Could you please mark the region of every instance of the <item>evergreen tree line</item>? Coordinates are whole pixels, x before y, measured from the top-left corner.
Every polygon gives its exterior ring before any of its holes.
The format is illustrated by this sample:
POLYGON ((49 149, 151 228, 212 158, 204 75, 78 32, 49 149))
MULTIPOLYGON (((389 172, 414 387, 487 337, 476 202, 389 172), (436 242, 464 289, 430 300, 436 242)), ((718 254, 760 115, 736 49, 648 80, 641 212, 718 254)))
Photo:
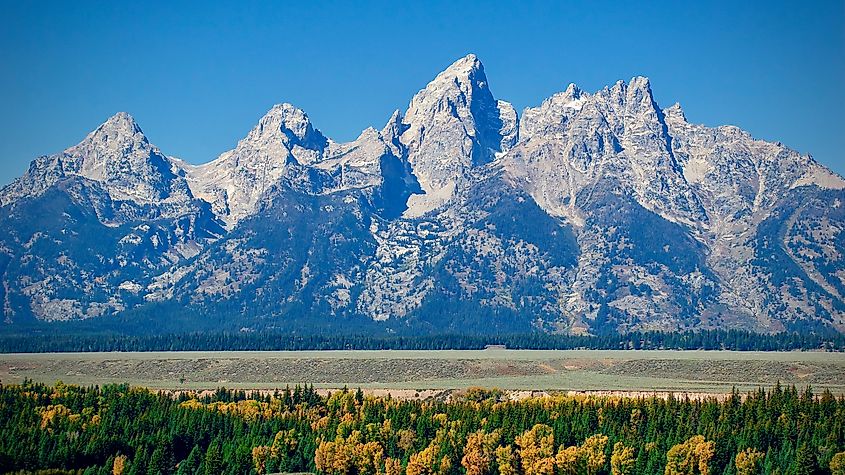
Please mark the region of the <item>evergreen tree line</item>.
POLYGON ((163 351, 334 350, 345 349, 374 350, 393 349, 398 350, 483 349, 488 345, 502 345, 514 349, 650 349, 766 351, 816 350, 845 351, 845 335, 838 333, 788 333, 762 334, 739 330, 706 330, 691 332, 636 332, 593 336, 557 335, 540 333, 505 335, 435 335, 413 336, 331 335, 295 335, 270 332, 198 333, 155 335, 127 335, 21 334, 0 336, 0 352, 85 352, 108 351, 163 351))
POLYGON ((181 393, 174 395, 121 385, 98 388, 27 383, 0 387, 0 473, 112 475, 170 474, 233 475, 307 471, 325 474, 443 475, 674 474, 845 474, 845 397, 836 398, 828 391, 816 397, 811 390, 779 387, 706 400, 572 396, 554 396, 513 401, 497 390, 470 389, 447 400, 400 400, 344 390, 322 397, 309 385, 267 393, 219 390, 207 394, 181 393))

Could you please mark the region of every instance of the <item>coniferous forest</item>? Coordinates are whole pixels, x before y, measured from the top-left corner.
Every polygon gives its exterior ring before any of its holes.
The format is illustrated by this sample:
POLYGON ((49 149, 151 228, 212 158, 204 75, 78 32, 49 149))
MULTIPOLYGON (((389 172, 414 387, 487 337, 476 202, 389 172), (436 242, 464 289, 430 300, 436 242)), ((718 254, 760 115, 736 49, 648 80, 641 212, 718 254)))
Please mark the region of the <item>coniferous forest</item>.
POLYGON ((403 400, 365 396, 361 391, 342 390, 323 397, 308 385, 267 394, 220 389, 211 394, 159 393, 118 384, 97 388, 27 383, 0 388, 0 473, 67 474, 260 474, 303 471, 330 474, 525 474, 845 474, 845 398, 782 387, 719 399, 643 398, 639 399, 581 396, 550 396, 511 401, 499 390, 469 389, 446 400, 403 400))
POLYGON ((612 333, 600 335, 575 335, 538 333, 492 335, 476 334, 397 335, 389 336, 355 335, 296 334, 275 332, 205 332, 162 334, 77 334, 70 332, 47 332, 27 333, 0 333, 0 353, 35 352, 144 351, 217 351, 336 350, 345 349, 368 350, 437 350, 448 349, 461 350, 484 349, 486 345, 502 345, 512 349, 587 349, 602 350, 625 349, 647 350, 662 349, 695 350, 774 351, 808 350, 845 351, 845 334, 837 332, 786 332, 767 334, 738 330, 703 330, 684 332, 646 332, 612 333))

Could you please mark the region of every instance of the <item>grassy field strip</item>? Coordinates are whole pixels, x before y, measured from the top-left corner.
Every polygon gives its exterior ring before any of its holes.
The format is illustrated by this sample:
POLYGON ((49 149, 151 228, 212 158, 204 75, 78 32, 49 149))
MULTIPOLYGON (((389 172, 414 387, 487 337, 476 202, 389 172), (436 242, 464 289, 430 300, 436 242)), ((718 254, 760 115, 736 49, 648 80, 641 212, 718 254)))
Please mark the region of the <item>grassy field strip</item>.
POLYGON ((0 360, 17 359, 67 359, 100 361, 104 359, 136 360, 163 359, 243 359, 305 359, 309 358, 332 359, 475 359, 527 360, 562 359, 608 359, 637 360, 646 359, 768 361, 795 362, 837 362, 845 364, 845 353, 791 351, 787 352, 759 352, 672 350, 490 350, 328 350, 306 351, 224 351, 202 352, 185 351, 175 352, 127 352, 33 353, 16 353, 0 354, 0 360))
POLYGON ((386 351, 205 352, 0 354, 0 382, 13 383, 28 378, 47 383, 63 382, 83 385, 127 382, 134 385, 165 389, 207 389, 222 386, 241 389, 274 389, 308 382, 322 388, 357 387, 375 389, 459 389, 472 386, 493 387, 512 390, 623 391, 665 391, 723 393, 734 387, 743 391, 762 386, 772 386, 777 382, 826 389, 845 395, 845 353, 797 352, 629 351, 568 350, 554 351, 514 350, 442 351, 386 351))

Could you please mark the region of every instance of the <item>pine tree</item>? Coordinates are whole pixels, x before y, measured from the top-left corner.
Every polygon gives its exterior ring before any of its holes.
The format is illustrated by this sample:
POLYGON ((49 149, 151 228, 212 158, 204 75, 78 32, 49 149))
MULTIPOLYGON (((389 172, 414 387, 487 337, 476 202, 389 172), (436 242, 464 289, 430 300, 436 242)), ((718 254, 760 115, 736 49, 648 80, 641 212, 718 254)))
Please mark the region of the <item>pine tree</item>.
POLYGON ((145 475, 147 472, 147 467, 146 463, 149 458, 149 453, 146 446, 142 446, 141 450, 138 451, 133 458, 127 475, 145 475))
POLYGON ((811 449, 806 443, 802 443, 797 449, 792 469, 792 473, 796 475, 815 475, 818 471, 818 466, 816 458, 811 449))
POLYGON ((223 465, 223 460, 221 452, 220 443, 217 441, 213 441, 208 447, 205 454, 203 465, 204 475, 219 475, 222 473, 223 465))
POLYGON ((177 472, 178 475, 194 475, 199 473, 199 468, 204 456, 199 445, 194 445, 187 458, 179 464, 177 472))
POLYGON ((167 452, 165 444, 159 444, 152 453, 147 468, 147 475, 167 475, 170 473, 171 467, 170 461, 167 452))

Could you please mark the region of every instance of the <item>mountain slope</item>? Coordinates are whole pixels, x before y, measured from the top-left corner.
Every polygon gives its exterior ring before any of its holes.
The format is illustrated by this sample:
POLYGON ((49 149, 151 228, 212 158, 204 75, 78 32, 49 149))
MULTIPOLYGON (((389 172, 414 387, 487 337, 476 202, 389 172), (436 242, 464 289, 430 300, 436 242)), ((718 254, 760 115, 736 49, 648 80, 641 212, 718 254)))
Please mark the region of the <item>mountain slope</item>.
POLYGON ((132 118, 123 112, 111 118, 75 146, 59 154, 36 159, 25 175, 1 190, 0 225, 5 320, 34 317, 45 320, 66 320, 114 314, 143 301, 141 297, 148 282, 156 273, 198 253, 209 243, 223 235, 224 230, 208 203, 194 198, 178 162, 166 157, 148 141, 132 118))
POLYGON ((599 334, 613 331, 742 328, 759 331, 845 329, 845 181, 805 155, 779 144, 757 140, 732 125, 714 128, 688 123, 679 105, 663 109, 655 101, 649 81, 641 76, 589 94, 572 85, 518 116, 511 105, 493 97, 482 63, 470 54, 451 65, 415 95, 405 111, 396 111, 381 130, 370 128, 350 143, 336 143, 316 129, 305 112, 289 104, 275 105, 234 149, 203 165, 189 165, 154 148, 128 114, 118 114, 64 153, 37 158, 25 175, 0 191, 0 289, 6 323, 93 318, 95 322, 167 309, 162 321, 189 314, 233 328, 276 328, 294 331, 504 332, 543 331, 599 334))

